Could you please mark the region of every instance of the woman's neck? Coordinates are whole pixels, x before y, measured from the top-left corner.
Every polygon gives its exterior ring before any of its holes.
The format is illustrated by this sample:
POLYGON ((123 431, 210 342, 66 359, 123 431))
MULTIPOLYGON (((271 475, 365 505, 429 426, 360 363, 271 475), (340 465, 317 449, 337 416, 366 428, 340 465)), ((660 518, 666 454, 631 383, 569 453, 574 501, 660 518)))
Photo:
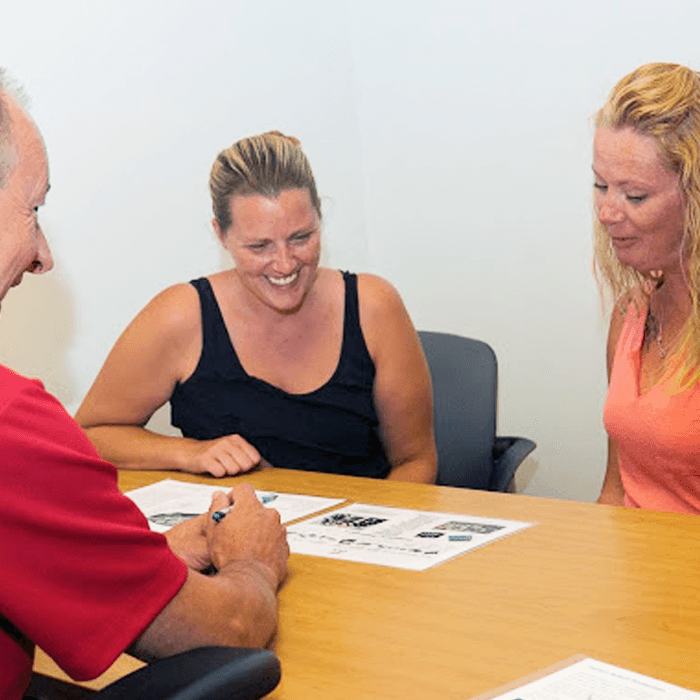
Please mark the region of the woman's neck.
POLYGON ((645 336, 647 348, 654 342, 658 347, 659 354, 662 359, 673 352, 674 343, 679 339, 683 328, 691 312, 691 300, 685 278, 681 275, 664 275, 663 279, 649 295, 649 310, 646 321, 645 336))
POLYGON ((681 274, 665 275, 662 280, 650 295, 650 307, 654 313, 662 314, 670 323, 672 319, 681 325, 686 321, 691 311, 691 299, 685 277, 681 274))
POLYGON ((313 319, 318 312, 319 297, 318 276, 297 308, 281 310, 273 308, 242 283, 234 267, 229 273, 233 282, 234 295, 231 300, 233 313, 243 322, 251 323, 257 327, 262 335, 294 333, 296 328, 303 327, 309 323, 309 319, 313 319))

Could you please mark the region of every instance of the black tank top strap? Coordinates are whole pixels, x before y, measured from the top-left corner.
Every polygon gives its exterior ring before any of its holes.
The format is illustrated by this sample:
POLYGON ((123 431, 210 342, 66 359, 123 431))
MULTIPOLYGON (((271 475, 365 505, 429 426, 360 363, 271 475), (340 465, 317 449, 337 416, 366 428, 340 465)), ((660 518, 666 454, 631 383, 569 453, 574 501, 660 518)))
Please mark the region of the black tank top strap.
POLYGON ((220 374, 228 369, 236 374, 243 371, 232 343, 219 306, 210 283, 208 279, 204 277, 190 281, 197 291, 200 299, 202 326, 202 351, 198 365, 200 369, 220 374))
POLYGON ((345 284, 345 299, 343 341, 337 375, 346 375, 350 369, 349 364, 360 365, 366 371, 370 371, 372 378, 374 374, 374 365, 367 347, 360 323, 358 284, 356 274, 341 270, 345 284))

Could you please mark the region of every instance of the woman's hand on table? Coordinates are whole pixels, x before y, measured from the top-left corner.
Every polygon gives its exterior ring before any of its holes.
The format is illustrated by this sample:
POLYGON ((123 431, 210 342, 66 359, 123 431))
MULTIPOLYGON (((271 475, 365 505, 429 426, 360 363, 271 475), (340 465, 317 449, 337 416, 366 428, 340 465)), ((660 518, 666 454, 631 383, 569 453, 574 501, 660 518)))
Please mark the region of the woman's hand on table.
POLYGON ((211 440, 199 441, 188 441, 186 448, 188 452, 185 470, 194 473, 208 473, 215 477, 226 477, 249 471, 261 463, 261 456, 255 447, 238 434, 234 434, 211 440))

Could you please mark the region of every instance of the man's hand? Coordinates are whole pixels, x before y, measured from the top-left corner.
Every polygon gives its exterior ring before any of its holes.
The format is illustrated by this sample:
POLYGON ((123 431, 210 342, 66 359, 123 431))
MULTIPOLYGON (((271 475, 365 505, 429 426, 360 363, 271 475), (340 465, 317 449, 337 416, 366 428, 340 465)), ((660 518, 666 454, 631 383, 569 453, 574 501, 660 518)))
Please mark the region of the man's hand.
POLYGON ((206 536, 210 560, 220 572, 230 563, 237 561, 247 561, 257 563, 276 591, 286 577, 289 552, 285 527, 281 525, 280 516, 276 510, 262 507, 251 486, 245 483, 234 487, 229 494, 215 492, 206 520, 206 536), (231 512, 217 524, 213 519, 212 513, 232 505, 231 512))
POLYGON ((208 514, 202 514, 177 525, 166 532, 165 536, 172 551, 178 556, 185 561, 190 568, 201 571, 211 564, 206 535, 206 525, 208 514))
POLYGON ((180 590, 130 648, 130 652, 142 659, 150 661, 199 646, 216 645, 263 647, 268 645, 275 636, 277 621, 277 601, 275 593, 286 575, 289 552, 285 529, 276 510, 263 508, 250 485, 243 484, 233 488, 229 493, 215 492, 209 512, 171 529, 166 535, 174 551, 196 570, 211 562, 219 570, 215 576, 205 576, 191 571, 180 590), (218 524, 213 520, 212 513, 231 506, 231 510, 218 524))

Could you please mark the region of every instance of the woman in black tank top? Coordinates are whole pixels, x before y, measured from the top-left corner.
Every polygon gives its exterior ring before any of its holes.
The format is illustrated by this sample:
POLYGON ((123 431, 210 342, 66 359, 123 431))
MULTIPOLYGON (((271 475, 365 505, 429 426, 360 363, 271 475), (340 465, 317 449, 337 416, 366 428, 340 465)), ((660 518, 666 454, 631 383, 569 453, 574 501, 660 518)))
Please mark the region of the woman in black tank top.
POLYGON ((311 169, 296 139, 272 132, 241 140, 218 155, 209 178, 214 212, 213 228, 235 262, 235 268, 165 290, 143 310, 121 336, 76 416, 102 455, 123 468, 174 469, 225 477, 260 465, 372 477, 435 482, 436 464, 429 375, 419 340, 398 294, 390 284, 374 275, 356 275, 319 266, 321 207, 311 169), (170 400, 172 424, 180 429, 183 437, 160 435, 143 427, 154 411, 170 400))

